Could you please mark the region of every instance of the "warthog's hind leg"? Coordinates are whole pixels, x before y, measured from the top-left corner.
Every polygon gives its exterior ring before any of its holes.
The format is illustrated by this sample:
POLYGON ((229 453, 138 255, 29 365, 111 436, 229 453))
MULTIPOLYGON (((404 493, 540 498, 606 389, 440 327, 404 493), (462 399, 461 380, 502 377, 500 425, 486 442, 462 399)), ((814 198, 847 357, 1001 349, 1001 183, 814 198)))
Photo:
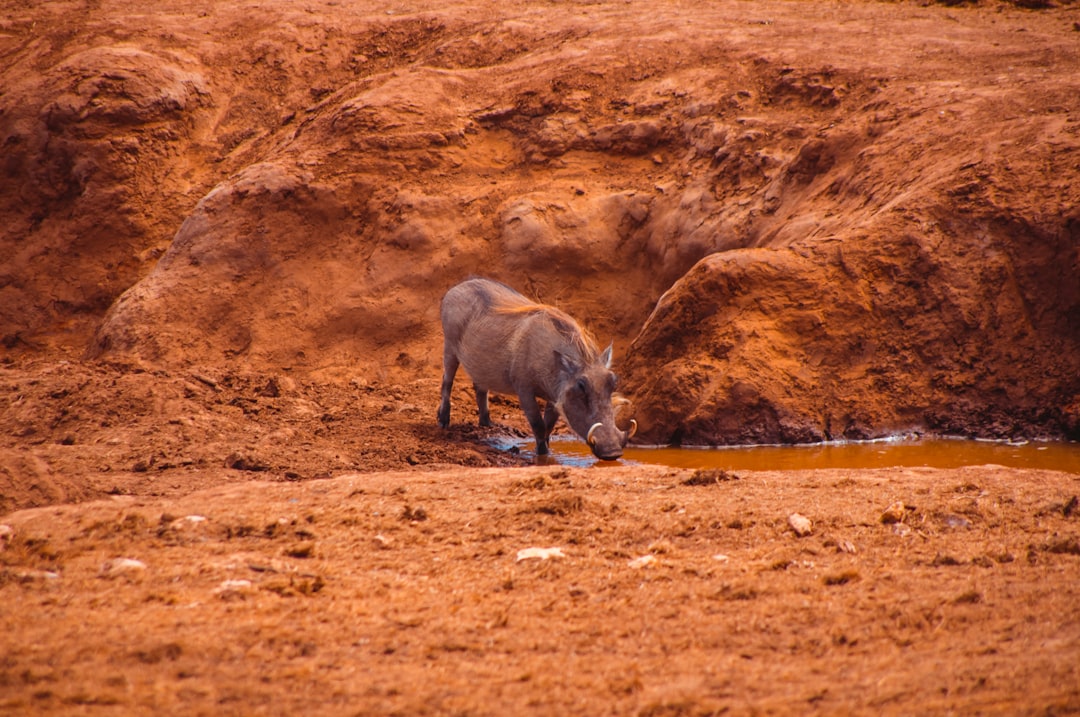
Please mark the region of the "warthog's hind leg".
POLYGON ((450 424, 450 416, 451 404, 450 400, 451 392, 454 380, 459 364, 457 356, 449 352, 444 352, 444 370, 441 387, 441 400, 437 415, 438 423, 442 428, 448 428, 450 424))
POLYGON ((478 411, 479 426, 486 427, 491 426, 488 398, 488 391, 479 387, 475 382, 474 387, 478 411))

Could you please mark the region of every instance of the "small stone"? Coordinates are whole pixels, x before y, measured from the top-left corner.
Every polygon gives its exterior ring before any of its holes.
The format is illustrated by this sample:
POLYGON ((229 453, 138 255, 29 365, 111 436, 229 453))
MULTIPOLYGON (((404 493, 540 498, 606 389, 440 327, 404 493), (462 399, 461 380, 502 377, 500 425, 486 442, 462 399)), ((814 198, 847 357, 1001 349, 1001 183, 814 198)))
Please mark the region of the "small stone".
POLYGON ((228 455, 224 461, 225 467, 236 470, 255 472, 267 471, 270 467, 256 459, 255 459, 238 452, 233 452, 228 455))
POLYGON ((517 562, 530 559, 547 560, 551 558, 561 558, 566 557, 561 548, 557 547, 547 548, 532 547, 519 550, 516 557, 517 562))
POLYGON ((788 523, 797 537, 805 537, 813 533, 813 523, 806 517, 796 512, 791 514, 788 518, 788 523))
POLYGON ((647 549, 650 551, 650 554, 670 554, 674 552, 674 545, 669 541, 665 539, 660 539, 650 544, 647 549))
POLYGON ((61 577, 58 573, 51 571, 31 569, 25 570, 14 570, 6 569, 0 571, 0 576, 6 575, 12 575, 22 582, 45 581, 57 580, 61 577))
POLYGON ((252 591, 253 585, 251 581, 242 579, 230 579, 222 582, 218 587, 213 590, 214 594, 223 599, 227 600, 231 599, 244 598, 246 594, 252 591))
POLYGON ((835 586, 844 585, 859 580, 860 576, 858 572, 854 570, 849 570, 833 575, 826 575, 823 579, 824 584, 828 586, 835 586))
POLYGON ((315 552, 315 542, 307 541, 298 543, 284 550, 285 554, 289 557, 300 559, 307 559, 312 557, 315 552))
POLYGON ((659 561, 657 559, 653 554, 648 554, 629 561, 627 566, 633 569, 639 569, 646 568, 655 564, 659 561))
POLYGON ((943 517, 943 522, 946 527, 952 529, 970 529, 972 525, 971 521, 961 516, 949 514, 943 517))
POLYGON ((218 382, 212 378, 208 376, 199 373, 195 373, 191 376, 198 381, 216 390, 218 389, 218 382))
POLYGON ((196 515, 190 515, 179 518, 162 515, 162 523, 168 526, 167 528, 175 531, 188 530, 192 530, 208 520, 204 516, 196 515))
POLYGON ((425 509, 419 506, 414 508, 406 504, 401 515, 401 520, 412 522, 421 522, 428 519, 428 515, 425 509))
POLYGON ((908 509, 902 501, 896 501, 889 506, 880 516, 880 522, 884 524, 891 524, 902 523, 908 509))
POLYGON ((121 576, 126 576, 130 577, 141 573, 146 570, 146 565, 141 561, 135 559, 125 558, 116 558, 105 561, 102 565, 99 571, 99 576, 106 578, 113 578, 121 576))

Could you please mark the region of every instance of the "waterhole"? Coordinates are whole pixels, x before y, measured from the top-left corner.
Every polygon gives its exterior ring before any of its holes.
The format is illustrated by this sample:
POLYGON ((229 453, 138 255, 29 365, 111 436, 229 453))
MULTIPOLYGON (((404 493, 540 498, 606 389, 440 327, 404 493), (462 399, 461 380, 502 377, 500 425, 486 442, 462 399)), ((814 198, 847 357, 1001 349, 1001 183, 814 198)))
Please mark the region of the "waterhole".
MULTIPOLYGON (((571 436, 556 436, 551 439, 549 459, 553 462, 572 466, 655 464, 681 468, 715 468, 733 471, 913 467, 953 468, 991 464, 1017 468, 1044 469, 1080 474, 1080 443, 1031 441, 1021 442, 985 441, 954 438, 901 438, 876 441, 774 446, 748 446, 713 448, 655 448, 627 447, 621 459, 613 462, 597 461, 583 441, 571 436)), ((535 457, 535 442, 521 441, 500 446, 505 449, 516 448, 526 456, 535 457)))

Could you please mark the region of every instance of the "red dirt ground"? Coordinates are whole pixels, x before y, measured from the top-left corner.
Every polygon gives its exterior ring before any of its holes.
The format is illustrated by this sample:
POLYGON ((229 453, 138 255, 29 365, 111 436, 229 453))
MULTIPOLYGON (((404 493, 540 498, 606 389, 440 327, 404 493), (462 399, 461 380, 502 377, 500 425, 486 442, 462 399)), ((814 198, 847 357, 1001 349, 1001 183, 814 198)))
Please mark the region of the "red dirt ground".
POLYGON ((494 429, 476 428, 467 381, 460 377, 450 431, 435 427, 439 368, 438 296, 463 275, 487 273, 568 310, 614 344, 646 438, 698 443, 862 437, 913 428, 992 436, 1076 436, 1080 428, 1080 12, 1073 3, 744 2, 444 3, 26 3, 0 2, 0 714, 1077 714, 1080 706, 1080 474, 1003 468, 700 472, 631 465, 537 466, 486 441, 526 433, 516 400, 493 401, 494 429), (527 548, 559 549, 560 556, 518 559, 527 548), (811 520, 811 534, 796 536, 792 513, 811 520))

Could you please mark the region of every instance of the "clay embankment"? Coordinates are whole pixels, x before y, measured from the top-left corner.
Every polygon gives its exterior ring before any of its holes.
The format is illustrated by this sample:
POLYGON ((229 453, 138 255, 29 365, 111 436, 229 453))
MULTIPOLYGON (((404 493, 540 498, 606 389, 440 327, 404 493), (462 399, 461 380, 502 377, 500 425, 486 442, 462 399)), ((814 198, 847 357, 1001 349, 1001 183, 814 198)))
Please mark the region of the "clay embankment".
POLYGON ((628 391, 637 398, 645 440, 721 443, 874 436, 910 428, 986 436, 1077 435, 1080 407, 1077 126, 1076 46, 1070 11, 859 5, 837 8, 723 4, 697 9, 603 5, 552 15, 528 6, 460 7, 403 14, 339 8, 325 17, 280 3, 239 17, 226 8, 155 13, 116 33, 125 20, 109 5, 34 43, 31 28, 56 25, 48 9, 13 12, 4 37, 3 188, 3 336, 13 356, 52 346, 153 366, 223 365, 339 377, 388 372, 409 381, 438 374, 437 302, 444 288, 469 273, 491 274, 582 317, 599 335, 615 337, 628 391))

